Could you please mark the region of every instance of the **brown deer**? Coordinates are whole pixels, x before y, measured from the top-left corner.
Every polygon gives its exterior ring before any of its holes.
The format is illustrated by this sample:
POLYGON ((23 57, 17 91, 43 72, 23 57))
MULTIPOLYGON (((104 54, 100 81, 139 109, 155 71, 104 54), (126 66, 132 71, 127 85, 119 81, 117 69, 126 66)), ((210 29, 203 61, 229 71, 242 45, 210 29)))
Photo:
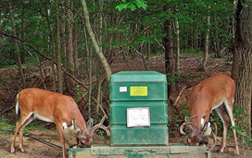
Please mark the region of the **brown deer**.
POLYGON ((104 117, 101 122, 97 125, 91 128, 93 124, 93 120, 91 119, 87 128, 85 121, 75 102, 72 97, 49 91, 36 88, 27 88, 18 93, 16 97, 16 114, 20 113, 20 119, 17 121, 13 140, 11 146, 11 153, 15 153, 15 141, 18 131, 19 133, 19 148, 21 152, 25 151, 23 147, 23 130, 32 120, 37 119, 48 122, 55 122, 56 126, 62 145, 63 157, 66 158, 65 144, 65 140, 63 132, 63 128, 69 127, 73 125, 74 127, 77 144, 81 143, 87 145, 85 146, 90 146, 92 142, 92 136, 94 132, 97 128, 101 128, 106 131, 109 136, 110 133, 107 127, 103 126, 104 117))
MULTIPOLYGON (((180 127, 180 133, 185 136, 185 132, 183 130, 185 126, 189 128, 189 136, 187 141, 189 145, 196 146, 203 142, 204 142, 205 138, 210 137, 214 139, 214 143, 213 148, 215 144, 215 138, 213 132, 206 134, 208 128, 208 122, 210 114, 214 109, 216 110, 223 123, 223 138, 221 147, 220 152, 223 152, 226 146, 227 130, 230 125, 235 126, 235 122, 233 114, 233 106, 235 90, 235 83, 233 79, 226 75, 221 74, 215 75, 204 80, 194 87, 190 95, 187 103, 187 107, 189 111, 190 119, 186 120, 180 127)), ((234 138, 236 154, 239 154, 239 149, 237 144, 236 131, 237 130, 233 129, 234 138)))

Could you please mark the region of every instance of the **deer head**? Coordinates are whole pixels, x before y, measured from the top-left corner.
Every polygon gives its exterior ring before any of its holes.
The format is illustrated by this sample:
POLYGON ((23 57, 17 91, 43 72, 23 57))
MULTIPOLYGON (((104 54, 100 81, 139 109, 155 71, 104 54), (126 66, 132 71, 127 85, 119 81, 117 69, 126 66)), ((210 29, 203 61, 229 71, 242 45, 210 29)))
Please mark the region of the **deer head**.
POLYGON ((87 123, 87 129, 85 130, 81 130, 75 123, 75 127, 77 130, 76 136, 77 146, 81 144, 82 147, 82 145, 89 146, 92 144, 93 138, 92 138, 95 131, 96 130, 99 128, 104 129, 102 130, 106 131, 107 135, 110 136, 110 132, 109 127, 107 127, 103 125, 104 121, 107 117, 108 116, 104 115, 99 124, 98 124, 93 127, 94 122, 92 118, 90 118, 90 119, 87 123))
POLYGON ((202 117, 202 125, 200 130, 196 130, 198 129, 193 125, 194 124, 190 121, 194 118, 199 116, 192 116, 194 117, 186 118, 185 117, 185 121, 180 127, 180 132, 182 135, 186 135, 186 133, 184 131, 184 127, 187 127, 189 130, 189 135, 187 141, 188 144, 192 146, 197 146, 203 144, 207 144, 208 142, 208 138, 214 139, 213 140, 213 144, 211 148, 208 150, 212 150, 214 148, 216 140, 215 134, 213 133, 211 129, 209 121, 204 123, 204 119, 202 117))

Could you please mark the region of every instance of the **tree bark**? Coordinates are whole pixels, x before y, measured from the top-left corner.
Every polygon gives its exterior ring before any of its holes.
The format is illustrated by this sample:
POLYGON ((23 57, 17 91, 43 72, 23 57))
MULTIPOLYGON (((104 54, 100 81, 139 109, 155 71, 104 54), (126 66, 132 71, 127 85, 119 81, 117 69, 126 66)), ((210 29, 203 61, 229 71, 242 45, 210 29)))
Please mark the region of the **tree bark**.
POLYGON ((58 0, 55 0, 55 4, 56 20, 56 46, 57 62, 57 68, 58 84, 58 91, 59 93, 63 93, 62 76, 61 63, 62 65, 61 58, 61 50, 60 33, 60 28, 59 19, 59 15, 58 0))
POLYGON ((109 65, 105 57, 100 48, 96 39, 89 20, 89 15, 87 7, 86 2, 85 0, 81 0, 83 7, 84 14, 86 27, 87 27, 87 30, 92 41, 95 51, 101 62, 102 63, 105 70, 106 72, 108 82, 110 79, 111 74, 111 70, 109 65))
MULTIPOLYGON (((164 46, 165 50, 165 71, 167 75, 168 79, 167 78, 168 82, 167 86, 168 98, 169 98, 173 92, 173 84, 169 78, 173 77, 174 65, 174 59, 172 54, 171 41, 171 24, 169 20, 167 19, 164 24, 164 32, 166 35, 163 39, 164 46)), ((165 7, 164 10, 166 10, 165 7)))
POLYGON ((53 91, 56 92, 56 81, 54 67, 55 55, 55 51, 53 51, 53 33, 51 27, 50 20, 48 12, 48 8, 49 0, 46 0, 45 3, 45 13, 46 17, 47 27, 49 34, 49 44, 48 42, 49 48, 48 46, 49 52, 53 53, 52 54, 51 59, 52 57, 51 66, 52 71, 53 85, 53 91))
MULTIPOLYGON (((22 67, 21 58, 19 50, 18 42, 15 38, 14 40, 15 50, 17 54, 18 64, 21 77, 22 81, 22 88, 26 88, 26 82, 24 73, 22 67)), ((10 12, 11 24, 13 35, 13 36, 17 37, 16 29, 15 27, 15 23, 14 19, 13 12, 11 4, 10 5, 10 12)))
MULTIPOLYGON (((208 15, 207 18, 207 29, 206 33, 205 48, 204 57, 202 67, 203 71, 206 71, 207 67, 206 66, 208 60, 209 48, 209 39, 210 27, 209 29, 210 25, 210 15, 208 15)), ((208 8, 210 9, 210 5, 208 8)))
POLYGON ((233 59, 232 76, 236 83, 235 103, 238 105, 238 109, 241 113, 242 117, 237 118, 237 122, 239 129, 245 131, 248 138, 251 138, 251 107, 252 73, 252 44, 251 46, 252 38, 252 24, 251 26, 252 18, 252 2, 245 2, 248 7, 243 7, 244 1, 238 0, 236 12, 236 31, 235 42, 233 46, 234 51, 233 52, 233 59))
MULTIPOLYGON (((67 64, 67 70, 70 74, 74 76, 74 70, 73 47, 73 38, 72 23, 71 25, 72 18, 71 7, 70 0, 65 0, 66 8, 66 28, 67 34, 66 43, 67 41, 66 48, 67 64)), ((70 77, 66 76, 67 81, 66 84, 67 90, 72 96, 76 93, 72 92, 75 90, 73 89, 75 84, 74 80, 70 77)))
POLYGON ((179 28, 180 30, 179 26, 179 22, 177 18, 176 20, 176 24, 175 22, 176 30, 176 44, 177 42, 176 47, 176 56, 175 71, 178 78, 180 66, 180 59, 179 61, 180 53, 180 32, 179 28))
POLYGON ((217 28, 217 22, 216 17, 214 17, 214 21, 215 33, 214 31, 215 35, 215 40, 214 41, 216 49, 214 50, 216 50, 215 55, 215 57, 220 58, 221 57, 221 53, 220 48, 219 39, 218 35, 219 35, 217 28))

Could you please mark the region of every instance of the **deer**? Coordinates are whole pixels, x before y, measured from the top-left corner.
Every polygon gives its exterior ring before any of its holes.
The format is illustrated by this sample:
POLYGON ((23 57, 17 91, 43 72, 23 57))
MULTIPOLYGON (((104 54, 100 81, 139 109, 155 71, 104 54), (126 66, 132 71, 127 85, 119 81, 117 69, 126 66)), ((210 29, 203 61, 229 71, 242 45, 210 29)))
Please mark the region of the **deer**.
POLYGON ((62 146, 63 158, 66 158, 65 141, 63 130, 69 127, 73 127, 77 144, 77 147, 79 144, 83 144, 88 147, 91 145, 93 140, 92 137, 96 129, 100 128, 106 131, 110 137, 109 127, 104 126, 103 123, 107 115, 104 116, 99 124, 93 126, 93 120, 92 118, 89 120, 87 125, 76 103, 72 97, 58 93, 45 90, 37 88, 26 88, 19 92, 16 97, 16 112, 17 116, 20 112, 20 119, 16 122, 16 126, 13 140, 10 147, 11 153, 15 153, 15 143, 18 132, 19 132, 19 148, 21 152, 25 152, 23 145, 23 131, 26 126, 31 122, 36 119, 38 119, 47 122, 51 122, 55 123, 57 130, 62 146))
MULTIPOLYGON (((210 126, 209 117, 212 111, 215 109, 223 124, 223 135, 221 147, 219 151, 223 153, 224 149, 226 146, 227 130, 230 125, 235 126, 235 120, 233 114, 233 107, 235 91, 235 83, 233 79, 226 75, 222 74, 216 74, 202 81, 194 87, 189 96, 187 103, 187 108, 189 111, 190 118, 185 119, 185 121, 180 127, 180 133, 183 135, 187 135, 183 128, 186 127, 189 129, 189 135, 187 141, 190 146, 197 146, 205 142, 207 138, 213 138, 213 145, 210 150, 214 149, 215 143, 215 139, 216 141, 215 135, 211 130, 209 131, 210 126)), ((239 148, 237 142, 236 131, 234 127, 233 130, 234 139, 235 147, 235 151, 239 156, 239 148)))

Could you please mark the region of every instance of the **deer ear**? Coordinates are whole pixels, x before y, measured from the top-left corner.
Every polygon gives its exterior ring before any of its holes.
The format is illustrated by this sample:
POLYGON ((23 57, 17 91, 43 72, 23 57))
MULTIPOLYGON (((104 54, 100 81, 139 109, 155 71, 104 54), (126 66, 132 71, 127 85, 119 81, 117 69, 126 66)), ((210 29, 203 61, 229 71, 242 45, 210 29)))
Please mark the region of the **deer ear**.
POLYGON ((93 126, 94 122, 92 118, 91 117, 87 123, 87 128, 90 130, 93 126))
POLYGON ((74 128, 74 130, 80 130, 80 127, 76 124, 76 120, 74 118, 72 121, 72 124, 74 128))
POLYGON ((203 127, 201 131, 204 132, 205 137, 206 136, 210 135, 212 131, 210 125, 212 124, 210 122, 206 122, 203 127))

